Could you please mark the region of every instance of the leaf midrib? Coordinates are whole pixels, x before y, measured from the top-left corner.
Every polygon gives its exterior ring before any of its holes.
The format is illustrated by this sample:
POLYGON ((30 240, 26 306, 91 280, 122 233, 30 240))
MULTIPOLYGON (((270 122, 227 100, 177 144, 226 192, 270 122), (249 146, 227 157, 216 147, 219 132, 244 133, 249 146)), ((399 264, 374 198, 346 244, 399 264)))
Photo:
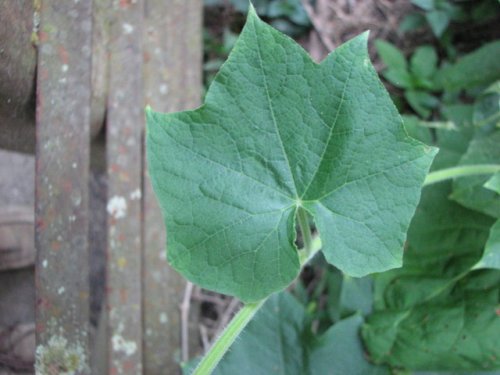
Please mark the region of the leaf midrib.
MULTIPOLYGON (((284 146, 281 134, 275 115, 274 109, 270 95, 266 74, 263 65, 263 61, 261 51, 260 41, 257 34, 254 20, 253 29, 257 46, 257 53, 259 60, 260 69, 262 73, 265 91, 273 124, 276 130, 281 149, 287 164, 289 174, 293 183, 293 187, 295 192, 295 199, 298 201, 302 201, 316 177, 320 169, 324 156, 327 151, 331 141, 334 129, 337 123, 340 112, 345 101, 345 95, 352 73, 354 64, 351 64, 349 72, 344 84, 339 105, 332 125, 329 130, 327 141, 320 157, 318 165, 313 175, 304 191, 300 197, 297 190, 297 185, 286 150, 284 146)), ((316 67, 320 65, 314 63, 316 67)))
POLYGON ((256 24, 254 19, 253 24, 253 29, 256 41, 257 47, 257 52, 259 60, 259 65, 262 73, 265 91, 268 103, 273 124, 276 130, 281 149, 286 161, 288 168, 289 174, 293 183, 293 186, 295 194, 295 198, 298 199, 297 185, 295 181, 294 176, 292 172, 290 162, 283 143, 282 138, 276 119, 273 106, 270 95, 269 90, 268 84, 265 71, 263 65, 263 61, 261 53, 260 41, 256 29, 256 24))
POLYGON ((351 64, 349 72, 346 80, 344 84, 340 101, 334 120, 329 132, 328 138, 322 153, 320 157, 318 165, 309 183, 305 189, 303 195, 302 193, 301 200, 305 197, 317 175, 319 171, 322 164, 323 159, 329 147, 332 137, 333 133, 333 129, 334 129, 337 123, 339 115, 345 100, 344 98, 347 87, 350 80, 354 64, 351 64))

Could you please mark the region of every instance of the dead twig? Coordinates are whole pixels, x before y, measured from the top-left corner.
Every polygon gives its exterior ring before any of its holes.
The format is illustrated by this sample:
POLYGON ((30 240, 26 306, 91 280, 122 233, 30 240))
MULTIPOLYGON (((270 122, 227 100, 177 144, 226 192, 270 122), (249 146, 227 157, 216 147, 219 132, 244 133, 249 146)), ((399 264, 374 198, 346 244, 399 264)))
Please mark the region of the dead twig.
POLYGON ((214 340, 218 337, 233 316, 236 309, 239 305, 240 303, 238 299, 234 298, 232 298, 227 306, 227 307, 222 315, 219 320, 219 322, 215 331, 214 338, 214 340))
POLYGON ((206 327, 202 324, 200 324, 199 327, 200 334, 202 342, 203 347, 203 351, 204 353, 208 352, 208 351, 210 347, 210 341, 208 337, 208 332, 206 327))
MULTIPOLYGON (((315 30, 318 35, 320 40, 328 52, 332 51, 335 47, 334 43, 331 40, 325 33, 324 21, 321 15, 323 12, 316 13, 313 7, 308 0, 302 0, 302 3, 308 15, 315 30)), ((316 4, 319 6, 322 4, 316 4)))
POLYGON ((189 318, 190 302, 193 289, 193 283, 187 282, 184 294, 183 299, 180 306, 181 318, 181 360, 186 363, 189 359, 189 318))

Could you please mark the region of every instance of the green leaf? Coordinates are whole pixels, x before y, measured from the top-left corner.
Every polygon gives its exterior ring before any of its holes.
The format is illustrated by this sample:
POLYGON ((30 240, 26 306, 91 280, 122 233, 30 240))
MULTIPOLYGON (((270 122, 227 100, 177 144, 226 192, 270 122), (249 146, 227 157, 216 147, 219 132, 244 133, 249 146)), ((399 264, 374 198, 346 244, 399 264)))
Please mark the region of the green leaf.
POLYGON ((288 293, 283 292, 270 297, 261 310, 249 324, 216 369, 213 375, 245 375, 266 374, 309 375, 339 374, 360 375, 376 375, 389 374, 386 368, 372 365, 365 359, 362 346, 358 334, 359 328, 363 321, 362 317, 356 316, 343 320, 333 326, 318 338, 312 337, 308 327, 304 325, 306 314, 304 307, 288 293))
POLYGON ((473 121, 475 126, 479 127, 492 125, 500 128, 500 81, 497 81, 485 90, 479 97, 474 104, 473 121))
POLYGON ((269 5, 269 0, 252 0, 251 2, 247 0, 230 0, 231 4, 232 3, 236 10, 242 13, 246 13, 249 9, 249 4, 251 3, 253 8, 257 11, 258 14, 265 15, 267 14, 267 10, 269 5))
MULTIPOLYGON (((483 256, 480 260, 476 265, 475 268, 493 268, 500 269, 500 220, 497 220, 493 226, 491 227, 490 232, 485 248, 483 256)), ((496 172, 484 185, 484 187, 493 191, 500 195, 500 172, 496 172)))
POLYGON ((434 96, 424 91, 412 90, 408 90, 403 94, 410 105, 421 117, 426 118, 430 116, 432 109, 436 108, 439 104, 439 100, 434 96))
POLYGON ((363 327, 362 335, 375 363, 388 363, 392 366, 416 370, 459 370, 464 371, 500 369, 500 349, 498 345, 498 333, 500 329, 500 320, 497 315, 500 287, 500 273, 496 271, 483 271, 474 274, 455 287, 454 295, 449 295, 435 303, 431 302, 421 303, 406 310, 389 309, 377 312, 367 319, 367 324, 363 327), (487 280, 477 280, 482 278, 487 280))
POLYGON ((404 115, 403 118, 404 122, 404 126, 409 135, 414 138, 417 139, 426 144, 432 144, 432 135, 428 127, 426 127, 423 123, 418 117, 414 116, 404 115))
POLYGON ((412 3, 417 6, 425 10, 430 10, 434 9, 435 5, 435 1, 433 0, 411 0, 412 3))
MULTIPOLYGON (((453 191, 450 197, 464 206, 481 212, 496 218, 500 218, 500 195, 493 191, 483 186, 492 175, 481 175, 456 179, 453 184, 453 191)), ((471 142, 467 151, 460 160, 459 165, 490 164, 500 164, 500 130, 494 130, 487 133, 478 133, 471 142)))
POLYGON ((310 21, 308 16, 300 0, 277 0, 270 2, 267 14, 268 17, 286 17, 288 18, 297 25, 306 26, 310 25, 310 21))
POLYGON ((495 223, 491 228, 489 237, 486 244, 483 256, 475 266, 474 268, 478 269, 485 268, 493 268, 500 269, 500 219, 495 222, 495 223))
MULTIPOLYGON (((377 275, 375 285, 375 313, 368 317, 367 322, 362 331, 363 338, 372 358, 377 363, 384 363, 413 370, 454 370, 468 371, 500 368, 500 348, 497 341, 500 324, 497 314, 500 293, 500 271, 469 271, 481 255, 491 222, 488 217, 465 208, 447 199, 451 184, 446 182, 425 188, 418 208, 408 234, 408 247, 403 268, 377 275)), ((448 163, 449 157, 440 160, 441 150, 436 159, 437 163, 448 163)))
POLYGON ((439 38, 441 37, 448 26, 450 22, 450 17, 447 11, 440 10, 433 10, 425 14, 425 16, 435 36, 439 38))
POLYGON ((370 314, 372 309, 373 295, 373 281, 371 277, 353 278, 345 275, 342 283, 340 299, 340 304, 343 316, 350 315, 353 313, 359 312, 365 315, 370 314))
POLYGON ((212 375, 232 375, 237 374, 241 375, 268 374, 307 374, 307 365, 304 361, 304 351, 302 338, 304 327, 305 311, 303 306, 289 293, 283 292, 271 296, 253 319, 247 326, 232 346, 230 351, 224 356, 212 375))
POLYGON ((329 267, 326 274, 327 282, 327 309, 328 315, 333 322, 337 322, 341 318, 342 312, 341 302, 342 284, 344 275, 336 269, 329 269, 334 267, 329 267))
POLYGON ((426 25, 425 19, 423 15, 419 13, 411 13, 406 16, 400 24, 399 27, 399 31, 403 33, 417 29, 426 25))
POLYGON ((147 149, 149 169, 168 230, 168 258, 173 267, 189 279, 205 288, 237 296, 245 301, 255 301, 287 286, 300 272, 299 255, 294 244, 296 210, 302 207, 312 215, 321 236, 324 255, 329 262, 352 276, 362 276, 400 266, 406 230, 419 198, 421 185, 436 151, 407 136, 398 114, 369 61, 366 45, 367 33, 337 48, 321 65, 316 65, 299 45, 261 21, 252 8, 245 26, 228 60, 222 67, 207 93, 205 104, 197 110, 171 114, 160 114, 147 110, 147 149))
POLYGON ((375 41, 375 46, 380 57, 386 66, 391 69, 403 71, 407 69, 407 62, 405 57, 401 51, 397 47, 390 43, 383 40, 379 39, 375 41))
POLYGON ((407 89, 413 88, 414 85, 413 78, 408 71, 404 70, 389 68, 381 72, 385 79, 397 87, 407 89))
MULTIPOLYGON (((412 370, 453 370, 460 371, 489 370, 500 367, 500 348, 497 341, 500 324, 497 314, 500 295, 500 271, 470 271, 481 257, 492 221, 489 217, 466 208, 448 199, 452 183, 448 181, 425 188, 409 230, 403 268, 376 275, 375 279, 374 302, 375 312, 367 318, 367 322, 362 330, 363 339, 372 359, 377 363, 383 363, 412 370)), ((437 140, 440 150, 433 164, 433 170, 455 166, 467 148, 471 134, 469 129, 461 127, 454 130, 436 129, 437 140)))
POLYGON ((500 64, 498 64, 498 56, 500 56, 500 41, 488 43, 473 52, 466 55, 453 64, 443 69, 440 75, 442 81, 442 85, 448 90, 458 90, 476 87, 476 86, 488 84, 500 79, 500 64))
POLYGON ((416 76, 426 78, 431 78, 435 73, 437 68, 437 64, 438 58, 435 49, 431 46, 425 45, 417 48, 415 52, 411 57, 410 64, 411 70, 416 76))
POLYGON ((340 375, 344 374, 355 375, 389 375, 389 370, 385 367, 372 365, 366 359, 358 333, 360 327, 363 322, 363 318, 359 315, 355 315, 345 319, 334 325, 319 338, 318 342, 314 345, 309 358, 310 368, 310 374, 315 375, 336 374, 340 375))
POLYGON ((496 193, 500 194, 500 172, 496 172, 484 185, 484 187, 491 190, 496 192, 496 193))

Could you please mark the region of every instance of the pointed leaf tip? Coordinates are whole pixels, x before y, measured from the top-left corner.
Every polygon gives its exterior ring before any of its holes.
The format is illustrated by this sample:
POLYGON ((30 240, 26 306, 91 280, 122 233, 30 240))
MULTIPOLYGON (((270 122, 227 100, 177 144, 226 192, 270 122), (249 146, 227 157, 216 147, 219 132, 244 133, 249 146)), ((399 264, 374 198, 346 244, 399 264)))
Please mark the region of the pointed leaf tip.
POLYGON ((260 18, 257 13, 252 1, 249 1, 249 5, 247 19, 250 19, 250 17, 254 17, 258 19, 260 19, 260 18))

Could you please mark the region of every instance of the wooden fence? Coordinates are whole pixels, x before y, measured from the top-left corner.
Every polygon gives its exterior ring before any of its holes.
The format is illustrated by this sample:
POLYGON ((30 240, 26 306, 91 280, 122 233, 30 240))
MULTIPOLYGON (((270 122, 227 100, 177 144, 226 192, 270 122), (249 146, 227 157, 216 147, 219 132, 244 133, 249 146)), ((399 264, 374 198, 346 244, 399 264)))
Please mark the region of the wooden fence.
MULTIPOLYGON (((12 85, 25 88, 16 112, 0 115, 4 123, 2 133, 12 135, 3 139, 0 146, 31 151, 36 147, 35 240, 37 252, 35 269, 36 297, 37 371, 42 374, 177 374, 180 343, 179 306, 184 288, 183 280, 167 267, 165 255, 165 236, 162 219, 149 183, 144 155, 144 108, 147 104, 160 111, 175 111, 198 106, 201 89, 201 0, 34 0, 3 3, 0 22, 17 22, 10 18, 31 16, 33 31, 24 27, 10 36, 6 43, 35 43, 37 52, 20 49, 19 56, 26 62, 26 67, 18 61, 5 61, 0 69, 6 69, 5 64, 24 71, 12 85), (106 232, 106 309, 96 335, 89 335, 89 256, 91 244, 89 240, 89 172, 91 166, 104 168, 107 177, 106 232), (36 101, 26 99, 31 92, 35 64, 36 68, 36 101), (36 103, 36 137, 33 136, 32 112, 36 103)), ((23 18, 21 25, 31 23, 23 18)))

